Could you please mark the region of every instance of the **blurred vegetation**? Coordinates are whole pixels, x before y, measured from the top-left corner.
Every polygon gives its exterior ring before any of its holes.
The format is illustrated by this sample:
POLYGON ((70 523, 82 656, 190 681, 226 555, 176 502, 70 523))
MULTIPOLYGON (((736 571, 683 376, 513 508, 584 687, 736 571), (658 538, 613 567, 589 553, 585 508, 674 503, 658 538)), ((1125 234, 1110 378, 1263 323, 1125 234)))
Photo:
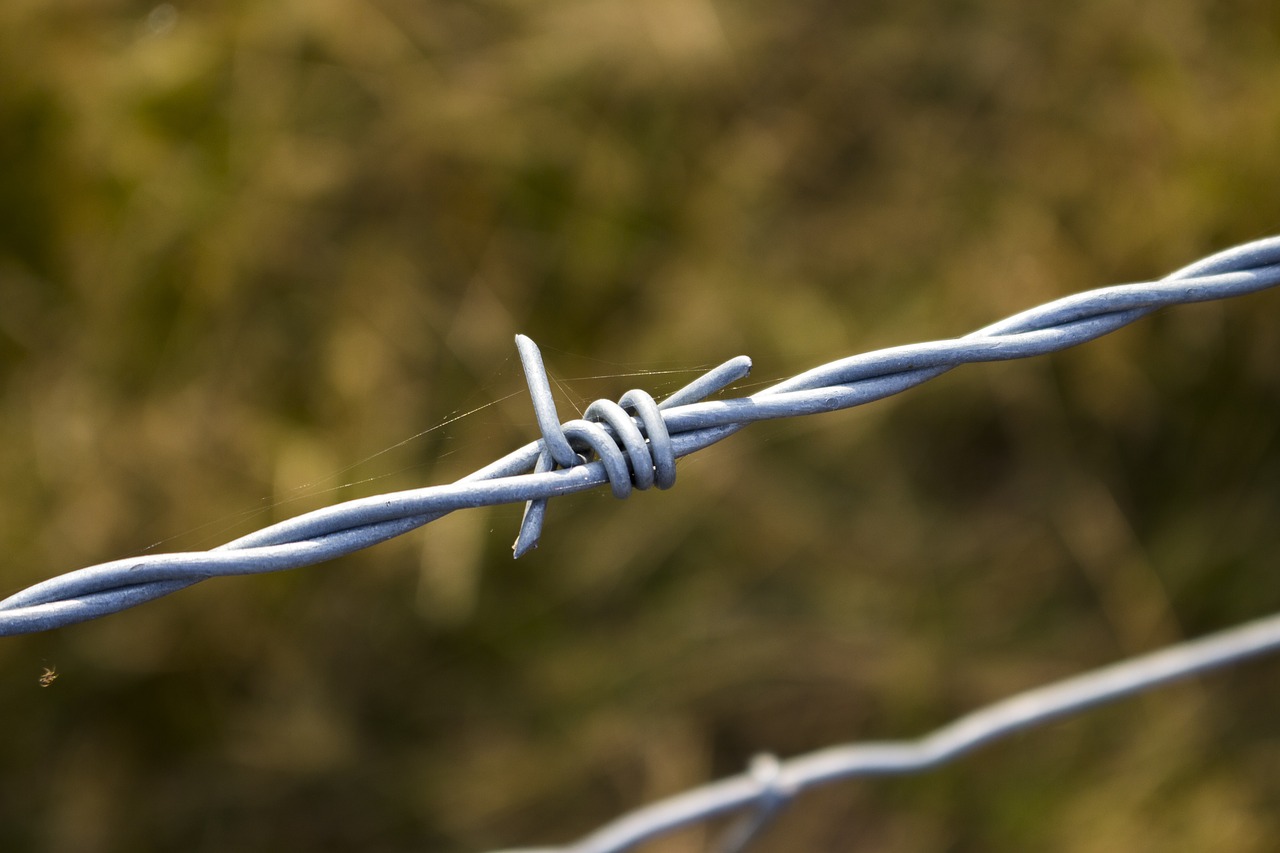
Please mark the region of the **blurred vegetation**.
MULTIPOLYGON (((540 341, 571 405, 636 386, 670 391, 692 371, 741 352, 754 356, 758 382, 879 346, 957 335, 1059 294, 1161 275, 1214 250, 1280 230, 1280 6, 1272 2, 860 2, 313 2, 182 4, 10 1, 0 5, 0 579, 5 593, 60 572, 146 549, 197 549, 337 499, 450 480, 535 436, 511 342, 518 330, 540 341)), ((604 492, 553 503, 543 547, 516 565, 508 555, 520 508, 467 513, 335 564, 274 576, 215 581, 102 621, 0 643, 0 849, 11 851, 476 850, 566 840, 639 803, 742 769, 757 750, 789 755, 843 741, 912 736, 1015 690, 1280 609, 1274 558, 1280 548, 1280 293, 1176 309, 1056 358, 962 369, 901 397, 849 413, 755 427, 682 466, 676 489, 618 504, 604 492)), ((925 777, 844 784, 801 799, 752 851, 1271 850, 1280 831, 1280 661, 1262 661, 1034 732, 925 777)), ((701 828, 651 847, 666 853, 704 849, 701 828)))

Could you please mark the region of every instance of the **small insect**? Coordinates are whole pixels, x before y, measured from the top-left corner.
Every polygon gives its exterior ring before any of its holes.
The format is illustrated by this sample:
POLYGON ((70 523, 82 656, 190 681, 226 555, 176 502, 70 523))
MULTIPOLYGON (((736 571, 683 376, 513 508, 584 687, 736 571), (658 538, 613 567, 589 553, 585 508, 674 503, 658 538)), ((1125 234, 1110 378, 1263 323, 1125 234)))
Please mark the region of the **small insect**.
POLYGON ((42 687, 49 687, 58 677, 58 673, 55 667, 45 667, 38 680, 42 687))

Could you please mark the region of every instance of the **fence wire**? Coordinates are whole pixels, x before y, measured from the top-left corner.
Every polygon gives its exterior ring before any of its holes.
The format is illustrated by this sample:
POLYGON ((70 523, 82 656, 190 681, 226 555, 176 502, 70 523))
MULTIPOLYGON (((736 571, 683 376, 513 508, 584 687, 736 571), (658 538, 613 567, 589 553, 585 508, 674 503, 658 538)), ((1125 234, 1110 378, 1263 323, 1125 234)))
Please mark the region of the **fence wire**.
POLYGON ((42 631, 114 613, 216 576, 254 574, 312 565, 371 546, 415 529, 456 510, 525 501, 526 509, 514 547, 516 558, 537 545, 548 499, 608 484, 617 497, 626 497, 632 488, 669 487, 675 482, 675 460, 719 442, 751 422, 846 409, 896 394, 965 363, 1008 360, 1055 352, 1110 333, 1164 306, 1220 299, 1250 293, 1280 284, 1280 237, 1271 237, 1217 253, 1155 282, 1106 287, 1050 302, 956 339, 899 346, 842 359, 811 369, 747 397, 707 401, 707 397, 748 375, 751 360, 739 356, 714 369, 659 403, 643 390, 628 391, 618 403, 602 400, 592 404, 581 419, 560 423, 539 350, 523 335, 516 339, 542 437, 454 483, 356 499, 297 516, 207 551, 134 556, 81 569, 35 584, 0 601, 0 636, 42 631))
MULTIPOLYGON (((746 376, 752 362, 740 356, 714 369, 659 403, 643 390, 628 391, 618 402, 595 401, 580 419, 561 424, 538 347, 524 335, 515 338, 542 437, 454 483, 352 500, 278 523, 208 551, 138 556, 76 570, 34 585, 0 601, 0 636, 49 630, 120 611, 215 576, 252 574, 313 565, 402 535, 458 509, 525 501, 526 509, 513 549, 517 558, 538 544, 549 498, 606 485, 621 499, 633 489, 674 485, 677 459, 712 445, 754 421, 836 411, 891 396, 965 363, 1008 360, 1055 352, 1102 336, 1168 305, 1216 300, 1280 285, 1280 237, 1271 237, 1217 253, 1155 282, 1106 287, 1050 302, 956 339, 892 347, 827 363, 740 399, 706 400, 746 376)), ((853 777, 916 772, 945 763, 985 743, 1041 723, 1174 680, 1280 648, 1280 614, 1016 695, 971 713, 917 740, 842 745, 784 761, 766 755, 758 757, 747 772, 633 811, 580 841, 561 847, 526 848, 518 853, 613 853, 677 829, 739 810, 746 814, 720 842, 722 851, 741 851, 793 796, 811 787, 853 777)))
POLYGON ((767 754, 756 757, 747 773, 721 780, 638 809, 614 821, 580 840, 565 846, 511 849, 496 853, 617 853, 674 831, 736 811, 747 810, 743 820, 727 830, 717 849, 723 853, 742 851, 791 799, 806 789, 846 779, 915 773, 942 765, 978 747, 1046 722, 1181 678, 1280 649, 1280 613, 1031 690, 985 706, 915 740, 857 743, 827 748, 782 762, 767 754))

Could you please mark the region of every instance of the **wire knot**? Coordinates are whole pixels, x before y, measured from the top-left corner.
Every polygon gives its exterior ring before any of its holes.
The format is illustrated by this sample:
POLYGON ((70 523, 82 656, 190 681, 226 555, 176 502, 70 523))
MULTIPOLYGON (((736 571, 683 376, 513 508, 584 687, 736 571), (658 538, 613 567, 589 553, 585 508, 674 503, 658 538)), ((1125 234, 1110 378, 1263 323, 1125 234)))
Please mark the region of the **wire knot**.
POLYGON ((788 778, 783 764, 775 755, 764 753, 755 756, 750 763, 748 774, 757 787, 754 811, 729 826, 716 848, 719 853, 742 853, 788 803, 797 792, 797 785, 788 778))
MULTIPOLYGON (((713 370, 658 404, 650 394, 637 388, 629 391, 616 402, 604 399, 593 402, 584 413, 584 417, 561 424, 540 350, 530 338, 517 334, 516 341, 542 439, 534 471, 539 474, 559 468, 571 468, 597 461, 601 463, 614 496, 620 499, 630 496, 632 489, 669 488, 676 482, 676 453, 662 410, 696 401, 747 375, 752 363, 745 357, 738 357, 713 370)), ((545 513, 546 499, 529 500, 513 550, 517 558, 536 546, 545 513)))

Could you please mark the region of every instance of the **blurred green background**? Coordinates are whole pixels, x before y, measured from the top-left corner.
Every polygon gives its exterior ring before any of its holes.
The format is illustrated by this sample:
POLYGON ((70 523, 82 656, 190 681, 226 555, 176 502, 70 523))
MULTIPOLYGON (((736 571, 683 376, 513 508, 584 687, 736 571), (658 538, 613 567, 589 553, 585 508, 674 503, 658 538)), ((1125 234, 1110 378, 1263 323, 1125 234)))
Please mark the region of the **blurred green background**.
MULTIPOLYGON (((1280 231, 1280 6, 1267 0, 1072 3, 687 0, 463 3, 330 0, 188 4, 7 0, 0 8, 0 585, 5 594, 60 572, 146 550, 201 549, 318 505, 454 479, 536 436, 511 337, 532 334, 561 385, 561 412, 637 386, 664 393, 733 354, 753 355, 757 372, 739 391, 837 357, 888 345, 955 336, 1060 294, 1162 275, 1211 251, 1280 231)), ((913 736, 1008 693, 1280 609, 1280 292, 1173 310, 1058 357, 961 369, 900 397, 848 413, 757 426, 682 464, 676 489, 618 503, 604 491, 553 502, 542 548, 512 563, 519 507, 465 513, 334 564, 272 576, 217 580, 100 621, 0 643, 0 849, 7 851, 465 851, 568 840, 641 803, 741 770, 759 750, 787 756, 846 741, 913 736)), ((1263 660, 1027 734, 924 777, 840 784, 799 799, 752 851, 1272 850, 1280 830, 1280 660, 1263 660)), ((646 849, 670 853, 703 850, 711 834, 699 827, 646 849)))

